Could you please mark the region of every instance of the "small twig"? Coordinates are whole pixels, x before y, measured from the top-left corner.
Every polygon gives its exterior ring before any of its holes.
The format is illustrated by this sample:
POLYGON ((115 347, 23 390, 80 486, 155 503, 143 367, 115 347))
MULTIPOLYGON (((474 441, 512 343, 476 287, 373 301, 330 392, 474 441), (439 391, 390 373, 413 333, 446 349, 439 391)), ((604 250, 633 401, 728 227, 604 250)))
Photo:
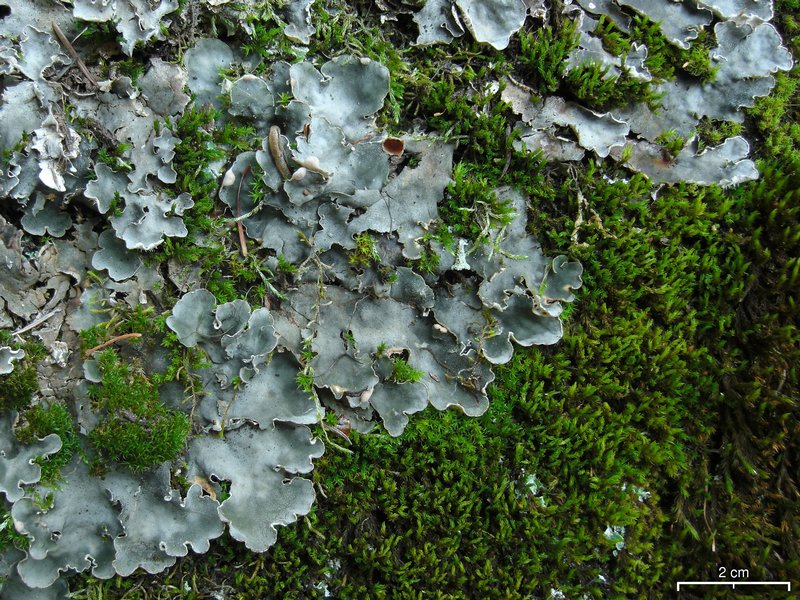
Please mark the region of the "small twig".
MULTIPOLYGON (((504 166, 501 172, 500 178, 502 179, 506 174, 510 166, 512 157, 513 146, 509 146, 506 154, 504 166)), ((511 137, 512 130, 510 125, 507 125, 506 130, 506 139, 510 139, 511 137)))
POLYGON ((307 515, 306 517, 305 515, 305 521, 308 528, 311 533, 313 533, 319 537, 323 540, 325 540, 326 539, 324 535, 314 528, 311 524, 311 522, 307 515))
POLYGON ((342 446, 334 442, 329 438, 325 441, 329 446, 334 448, 347 454, 354 454, 353 450, 351 450, 348 448, 342 446))
POLYGON ((252 210, 237 217, 224 219, 224 222, 231 223, 235 223, 243 221, 259 213, 267 204, 263 202, 256 205, 252 210))
POLYGON ((195 376, 184 368, 185 374, 186 372, 187 385, 184 389, 184 393, 189 392, 192 404, 189 417, 189 422, 194 424, 194 416, 198 401, 200 395, 205 394, 202 391, 198 394, 195 388, 195 376))
POLYGON ((365 142, 369 140, 375 136, 377 134, 374 132, 370 132, 372 133, 369 133, 363 137, 351 142, 351 145, 354 146, 360 143, 365 142))
POLYGON ((350 445, 352 445, 352 441, 347 434, 336 426, 329 425, 322 421, 322 425, 324 430, 330 431, 334 433, 346 441, 350 445))
POLYGON ((323 486, 320 482, 316 482, 314 485, 317 487, 320 494, 323 498, 327 499, 328 497, 324 490, 323 486))
POLYGON ((99 89, 98 83, 76 51, 74 47, 57 24, 51 21, 52 29, 59 41, 64 47, 75 62, 82 73, 93 86, 99 89))
POLYGON ((74 45, 74 44, 82 35, 88 31, 89 27, 87 26, 79 33, 72 39, 71 43, 74 45))
POLYGON ((244 169, 237 189, 236 206, 236 222, 238 233, 238 235, 242 256, 246 258, 248 254, 242 221, 239 220, 240 212, 240 196, 243 182, 251 167, 248 164, 244 169))
POLYGON ((781 379, 778 386, 775 391, 776 394, 780 394, 785 383, 787 378, 787 373, 789 372, 785 368, 782 372, 781 379))
POLYGON ((88 357, 95 352, 102 349, 107 347, 113 343, 127 339, 139 338, 143 337, 141 333, 128 333, 126 334, 118 335, 101 344, 94 347, 88 350, 84 354, 84 358, 88 357))
POLYGON ((12 336, 18 336, 36 327, 44 322, 49 319, 56 314, 63 310, 60 308, 55 308, 50 312, 44 315, 39 317, 29 324, 11 333, 12 336))

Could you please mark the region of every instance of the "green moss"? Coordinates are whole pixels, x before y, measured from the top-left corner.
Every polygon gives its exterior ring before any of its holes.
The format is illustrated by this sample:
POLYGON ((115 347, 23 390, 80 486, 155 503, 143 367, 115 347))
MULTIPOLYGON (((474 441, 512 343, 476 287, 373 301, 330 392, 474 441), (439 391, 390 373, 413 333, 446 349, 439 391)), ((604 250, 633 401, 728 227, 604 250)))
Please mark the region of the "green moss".
POLYGON ((146 470, 167 461, 174 460, 183 449, 191 425, 185 414, 168 408, 159 401, 158 391, 149 379, 121 361, 115 350, 106 350, 97 357, 102 373, 102 382, 90 388, 90 396, 97 410, 105 413, 100 422, 91 432, 89 436, 102 461, 120 463, 136 471, 146 470))
POLYGON ((506 105, 498 101, 499 93, 490 91, 477 93, 467 98, 459 89, 463 89, 461 83, 469 87, 469 81, 476 79, 482 80, 502 74, 502 70, 483 67, 476 71, 468 66, 459 76, 459 81, 454 78, 431 82, 419 86, 418 96, 423 111, 429 118, 431 127, 438 129, 445 137, 459 142, 460 149, 474 161, 479 158, 481 162, 494 163, 499 175, 514 138, 507 129, 506 105))
POLYGON ((510 201, 500 198, 494 191, 494 186, 488 178, 476 173, 477 168, 467 163, 461 162, 455 165, 453 173, 453 183, 448 186, 443 202, 439 206, 440 217, 448 226, 453 235, 466 238, 479 244, 490 243, 491 232, 507 226, 512 222, 516 214, 510 205, 510 201))
POLYGON ((0 504, 0 549, 4 549, 13 547, 24 551, 28 549, 30 544, 29 538, 21 533, 17 532, 11 512, 11 505, 4 500, 0 504))
POLYGON ((629 33, 625 33, 618 29, 614 23, 605 16, 601 16, 594 32, 602 41, 605 49, 616 56, 625 56, 631 51, 633 42, 643 44, 647 47, 648 53, 645 64, 651 75, 659 81, 674 80, 678 73, 698 79, 704 82, 712 81, 719 67, 712 66, 709 50, 715 46, 714 34, 706 29, 701 29, 695 39, 691 41, 688 49, 680 48, 672 43, 664 36, 658 23, 651 21, 647 16, 636 14, 632 20, 629 33))
POLYGON ((140 304, 132 308, 125 306, 121 307, 118 311, 120 322, 118 329, 118 334, 135 333, 141 333, 150 335, 158 331, 154 319, 157 315, 154 307, 140 304))
POLYGON ((440 261, 439 248, 443 248, 446 251, 454 255, 457 251, 456 237, 452 228, 444 226, 439 220, 430 224, 428 228, 418 243, 421 247, 420 258, 408 261, 408 266, 424 276, 434 274, 438 272, 440 261))
MULTIPOLYGON (((99 148, 97 155, 97 161, 105 164, 115 171, 128 172, 132 170, 133 166, 125 159, 124 155, 132 146, 128 144, 120 144, 112 148, 99 148)), ((119 195, 115 192, 115 198, 109 209, 112 215, 118 216, 121 207, 115 205, 120 201, 119 195)))
POLYGON ((238 152, 249 150, 255 150, 260 148, 263 138, 256 136, 256 129, 252 126, 237 125, 233 123, 226 123, 221 129, 215 132, 214 137, 215 143, 219 144, 238 152))
POLYGON ((133 58, 127 58, 116 63, 119 74, 129 77, 133 86, 138 87, 138 79, 144 74, 145 66, 140 60, 133 58))
POLYGON ((686 144, 686 139, 680 136, 673 130, 668 131, 663 133, 656 138, 655 142, 661 145, 668 153, 672 158, 676 157, 686 144))
POLYGON ((392 372, 391 379, 396 383, 415 383, 421 380, 425 373, 423 371, 413 368, 404 358, 394 357, 392 360, 392 372))
POLYGON ((797 106, 800 102, 800 67, 796 66, 791 73, 778 72, 775 76, 776 86, 772 94, 766 97, 757 99, 754 107, 748 111, 760 135, 755 141, 758 145, 763 145, 763 153, 785 162, 796 160, 800 155, 800 123, 797 118, 797 106))
POLYGON ((265 5, 268 10, 263 11, 259 14, 252 14, 246 19, 249 26, 248 38, 242 45, 242 51, 246 54, 257 54, 264 58, 277 59, 291 59, 295 57, 295 53, 292 48, 291 42, 282 34, 286 25, 273 11, 277 6, 272 7, 265 5))
POLYGON ((775 5, 775 17, 774 22, 782 34, 784 44, 788 46, 796 58, 800 54, 800 18, 797 17, 800 13, 800 2, 797 0, 776 0, 775 5))
POLYGON ((141 336, 127 338, 124 343, 128 345, 134 345, 150 339, 161 332, 156 326, 157 322, 154 318, 158 316, 154 307, 140 304, 132 308, 125 304, 117 304, 105 311, 107 320, 79 332, 81 353, 85 353, 117 336, 133 333, 141 334, 141 336))
MULTIPOLYGON (((462 57, 466 62, 462 70, 437 81, 419 75, 413 87, 407 88, 415 100, 409 101, 410 109, 424 117, 431 127, 442 133, 445 138, 456 143, 455 162, 468 171, 471 178, 493 182, 493 186, 511 185, 529 194, 542 187, 547 166, 542 154, 514 149, 514 142, 519 139, 519 132, 513 128, 517 118, 500 98, 500 90, 475 93, 469 98, 456 90, 475 87, 501 78, 508 68, 502 55, 491 54, 484 63, 471 58, 462 57)), ((427 59, 433 62, 453 60, 447 56, 434 55, 427 59)))
MULTIPOLYGON (((789 431, 780 425, 771 430, 757 415, 779 411, 785 420, 794 410, 773 393, 782 378, 796 382, 796 373, 778 358, 768 359, 772 352, 783 353, 790 338, 797 336, 793 318, 761 319, 746 325, 739 308, 743 301, 758 303, 753 293, 772 305, 761 314, 780 314, 793 303, 779 291, 792 279, 794 265, 790 260, 798 223, 790 195, 792 177, 771 168, 763 170, 763 181, 726 193, 716 189, 679 186, 664 191, 655 205, 646 201, 647 187, 602 184, 591 169, 581 180, 581 188, 601 219, 580 232, 590 246, 584 251, 572 250, 586 268, 578 309, 584 324, 564 339, 567 362, 576 374, 595 374, 566 389, 604 398, 616 412, 632 401, 638 426, 654 427, 646 436, 659 444, 646 452, 647 460, 664 469, 668 482, 658 494, 674 503, 674 526, 682 535, 672 543, 655 546, 681 578, 705 578, 714 571, 702 557, 715 542, 718 561, 750 565, 765 575, 763 560, 774 544, 793 545, 780 531, 782 517, 764 518, 764 508, 755 510, 759 474, 767 472, 775 459, 766 442, 756 440, 763 435, 779 445, 789 431), (706 442, 721 435, 725 440, 724 464, 720 464, 706 442), (751 346, 756 331, 771 331, 770 340, 756 349, 751 346), (747 366, 756 357, 765 370, 754 378, 747 366), (775 543, 749 535, 750 527, 774 536, 775 543), (775 264, 774 279, 754 264, 775 264), (752 409, 750 425, 742 432, 740 419, 752 409), (706 488, 719 491, 697 496, 696 490, 706 488), (721 539, 726 539, 726 557, 720 556, 721 539), (632 373, 643 373, 647 381, 629 378, 632 373), (721 516, 708 524, 704 516, 713 513, 721 516), (749 524, 743 530, 733 524, 738 519, 749 524), (771 361, 780 361, 781 368, 765 366, 771 361), (588 366, 594 361, 604 366, 595 369, 588 366), (756 407, 759 398, 773 398, 756 407), (739 416, 721 418, 732 411, 739 416), (674 426, 683 422, 684 432, 674 426)), ((769 514, 785 514, 785 503, 776 497, 769 514)), ((566 238, 555 235, 546 238, 556 247, 565 248, 566 238)), ((769 570, 784 568, 775 562, 769 570)))
POLYGON ((14 368, 10 374, 0 375, 0 411, 21 410, 30 404, 34 394, 39 391, 38 376, 36 366, 47 354, 45 347, 39 342, 14 343, 7 335, 0 344, 10 346, 13 350, 22 349, 26 353, 23 358, 13 362, 14 368))
POLYGON ((610 67, 589 61, 567 72, 566 63, 569 54, 578 46, 579 36, 574 22, 565 19, 556 27, 550 26, 531 32, 519 33, 520 52, 518 58, 522 79, 543 94, 558 92, 572 96, 582 104, 599 111, 606 111, 636 102, 645 102, 655 109, 658 105, 658 97, 652 84, 676 78, 676 64, 680 72, 703 81, 712 81, 716 70, 710 63, 709 49, 713 44, 713 36, 703 29, 687 50, 680 49, 669 42, 662 34, 659 25, 638 14, 633 18, 629 35, 623 32, 602 15, 594 34, 602 40, 606 50, 624 60, 631 50, 633 42, 644 43, 649 50, 645 64, 656 80, 652 82, 642 81, 632 76, 624 66, 620 75, 613 77, 608 76, 610 67))
POLYGON ((351 265, 359 267, 366 267, 375 264, 380 263, 381 259, 380 255, 377 250, 376 242, 369 232, 364 232, 356 235, 355 240, 356 248, 348 253, 348 260, 351 265))
POLYGON ((389 70, 389 92, 383 108, 379 111, 378 122, 387 127, 398 127, 406 110, 405 101, 408 86, 412 85, 416 75, 409 64, 407 57, 408 53, 399 45, 390 40, 391 31, 382 25, 378 17, 379 13, 367 4, 349 2, 345 0, 317 0, 312 5, 312 19, 316 32, 311 38, 306 57, 313 58, 322 58, 326 60, 332 56, 347 54, 366 57, 378 61, 389 70))
POLYGON ((564 73, 566 60, 572 50, 577 47, 580 36, 574 21, 564 20, 562 24, 556 28, 549 26, 530 32, 523 31, 519 33, 520 52, 518 59, 523 69, 523 73, 528 82, 544 94, 557 91, 561 85, 564 73))
POLYGON ((723 143, 727 139, 739 135, 743 129, 743 124, 731 121, 721 121, 703 116, 696 128, 696 133, 699 152, 708 147, 714 147, 723 143))
POLYGON ((298 266, 290 262, 286 259, 284 255, 279 254, 277 258, 278 263, 277 267, 279 272, 288 275, 294 275, 298 270, 298 266))
MULTIPOLYGON (((220 217, 225 207, 214 201, 217 190, 217 179, 210 169, 210 164, 232 152, 250 150, 261 145, 263 140, 256 135, 253 127, 227 123, 221 128, 217 127, 218 114, 211 109, 205 110, 190 106, 174 124, 168 120, 166 124, 183 140, 176 148, 173 166, 178 174, 173 193, 190 193, 195 203, 183 218, 189 234, 183 238, 166 238, 158 251, 148 255, 147 260, 154 264, 173 259, 181 263, 198 265, 200 269, 200 277, 205 279, 205 285, 221 303, 251 296, 262 300, 268 294, 281 298, 281 293, 273 284, 274 274, 264 265, 264 257, 254 253, 257 249, 252 240, 247 240, 248 256, 243 256, 236 240, 236 226, 220 217)), ((267 192, 255 173, 249 192, 257 202, 267 192)))
POLYGON ((24 425, 16 431, 16 436, 21 442, 29 444, 50 434, 57 434, 61 440, 61 448, 57 453, 36 459, 36 463, 40 465, 42 472, 40 484, 49 487, 56 487, 61 479, 61 471, 71 460, 73 456, 80 448, 79 439, 73 423, 73 418, 66 406, 61 403, 55 403, 46 407, 34 406, 21 414, 24 425))
POLYGON ((81 341, 81 352, 84 352, 101 344, 107 336, 107 321, 93 326, 78 333, 81 341))
POLYGON ((122 36, 116 30, 113 22, 94 22, 76 18, 73 21, 75 30, 81 32, 81 37, 77 39, 91 40, 95 43, 112 43, 122 41, 122 36))
MULTIPOLYGON (((253 554, 228 537, 213 542, 210 554, 183 560, 160 576, 92 582, 97 596, 120 597, 139 585, 155 597, 207 595, 214 586, 234 588, 239 597, 323 597, 408 598, 463 598, 465 591, 482 598, 547 596, 553 588, 572 598, 647 598, 679 579, 714 579, 718 564, 750 568, 751 579, 791 579, 800 567, 796 513, 797 491, 798 356, 797 307, 800 284, 800 214, 796 72, 776 74, 776 95, 758 101, 746 125, 757 152, 774 157, 759 164, 763 180, 725 190, 685 185, 663 187, 655 199, 647 179, 609 163, 587 162, 569 170, 513 149, 515 117, 485 84, 513 68, 503 55, 464 40, 449 46, 402 51, 414 77, 393 69, 393 80, 404 85, 402 100, 387 115, 399 108, 401 124, 421 119, 456 145, 455 162, 464 168, 460 198, 430 238, 466 221, 461 210, 500 184, 516 185, 530 197, 530 226, 548 254, 565 253, 583 262, 585 283, 567 320, 563 342, 550 348, 518 350, 510 363, 498 368, 489 411, 479 420, 430 410, 414 417, 401 438, 351 433, 353 454, 331 451, 316 462, 313 476, 319 499, 308 518, 281 530, 276 545, 266 554, 253 554), (625 547, 616 557, 603 532, 608 525, 625 526, 625 547)), ((569 26, 519 35, 527 46, 515 73, 536 89, 570 93, 561 68, 569 47, 569 26)), ((658 77, 714 77, 706 60, 711 34, 692 45, 693 58, 666 42, 654 23, 638 18, 629 37, 648 43, 648 68, 658 77)), ((314 10, 322 26, 310 52, 318 58, 385 41, 360 38, 371 6, 362 2, 324 15, 326 4, 318 1, 314 10)), ((796 36, 795 0, 782 0, 778 23, 796 36)), ((299 383, 314 394, 310 343, 305 348, 299 383)), ((734 130, 727 124, 703 122, 701 144, 734 130)), ((623 55, 629 38, 611 30, 603 37, 610 50, 623 55)), ((391 35, 405 40, 402 21, 391 35)), ((218 266, 231 260, 220 252, 218 266)))
POLYGON ((183 262, 195 262, 207 253, 210 249, 198 244, 198 238, 205 234, 218 228, 219 224, 212 215, 214 208, 214 197, 217 187, 216 177, 210 169, 210 164, 226 156, 225 150, 219 146, 215 138, 216 124, 219 114, 210 108, 202 108, 191 105, 174 121, 167 119, 165 123, 181 141, 175 148, 175 156, 172 163, 177 175, 173 191, 176 195, 185 192, 191 195, 195 205, 184 213, 183 220, 188 232, 186 237, 178 239, 168 238, 160 251, 151 255, 153 262, 163 262, 172 256, 183 262))
POLYGON ((568 92, 576 98, 580 103, 589 108, 602 112, 626 106, 632 103, 647 103, 651 109, 657 109, 659 96, 654 90, 652 83, 639 80, 632 76, 629 70, 624 67, 618 76, 609 76, 610 67, 592 61, 580 65, 566 73, 564 81, 568 92))
POLYGON ((424 276, 424 275, 437 273, 440 263, 439 255, 433 252, 430 248, 426 247, 421 251, 420 258, 411 262, 412 267, 424 276))
POLYGON ((310 395, 316 398, 316 392, 314 386, 314 376, 311 364, 315 356, 312 346, 312 338, 305 338, 303 342, 300 360, 302 369, 298 370, 296 381, 298 388, 304 391, 310 395))

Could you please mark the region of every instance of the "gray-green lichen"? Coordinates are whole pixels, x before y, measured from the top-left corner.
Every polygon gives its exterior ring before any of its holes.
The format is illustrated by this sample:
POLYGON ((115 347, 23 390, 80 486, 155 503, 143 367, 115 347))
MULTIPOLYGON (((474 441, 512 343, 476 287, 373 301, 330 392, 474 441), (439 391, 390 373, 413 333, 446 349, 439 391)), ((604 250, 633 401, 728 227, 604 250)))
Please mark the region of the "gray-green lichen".
MULTIPOLYGON (((555 344, 563 335, 562 310, 582 284, 580 265, 564 256, 547 257, 527 231, 528 199, 514 188, 491 191, 514 215, 506 227, 485 226, 486 245, 459 238, 447 246, 430 238, 453 170, 453 145, 421 133, 402 136, 407 163, 391 161, 375 119, 390 90, 389 69, 374 60, 344 54, 322 64, 277 62, 258 76, 249 58, 219 39, 195 39, 176 65, 152 58, 134 87, 129 77, 98 82, 97 88, 69 95, 51 79, 52 69, 70 61, 51 32, 54 22, 72 38, 79 34, 72 17, 112 25, 122 35, 121 50, 130 56, 137 45, 161 39, 178 2, 79 0, 72 5, 22 0, 3 4, 10 14, 0 21, 0 72, 6 78, 0 109, 0 145, 4 151, 0 194, 21 216, 21 229, 0 219, 0 323, 7 328, 38 326, 40 337, 67 349, 40 366, 42 381, 59 383, 45 392, 69 403, 84 440, 100 420, 85 387, 102 379, 97 362, 79 356, 77 332, 107 323, 119 308, 167 307, 166 333, 207 361, 185 369, 203 393, 186 403, 176 382, 161 387, 161 401, 193 419, 182 470, 168 462, 142 475, 118 470, 99 480, 77 455, 64 471, 64 483, 55 491, 39 487, 41 469, 31 460, 60 450, 58 435, 24 446, 13 437, 15 414, 0 422, 0 478, 17 530, 31 542, 27 553, 7 553, 5 597, 24 587, 59 590, 61 573, 89 570, 99 578, 165 569, 190 550, 202 553, 226 529, 253 550, 264 551, 275 542, 278 528, 309 512, 316 495, 307 476, 324 447, 308 428, 332 411, 365 432, 380 422, 393 437, 401 435, 411 415, 431 406, 477 416, 486 412, 493 367, 511 359, 515 346, 555 344), (189 108, 213 107, 221 124, 251 127, 260 143, 228 156, 207 173, 216 178, 218 207, 269 270, 288 262, 293 269, 271 306, 254 306, 243 298, 222 303, 193 276, 197 265, 149 265, 145 254, 188 234, 185 219, 197 201, 188 194, 173 194, 178 130, 170 125, 189 108), (76 131, 75 122, 89 123, 121 152, 117 170, 94 158, 99 142, 76 131), (22 248, 31 235, 51 238, 38 253, 22 248), (431 253, 437 264, 422 274, 409 266, 431 253), (51 492, 52 504, 43 509, 36 500, 51 492), (179 490, 170 477, 180 475, 185 484, 179 490)), ((773 88, 772 74, 793 64, 769 20, 772 2, 701 0, 662 4, 618 0, 583 1, 565 6, 566 15, 579 21, 580 42, 566 65, 575 69, 591 58, 607 66, 612 75, 627 67, 642 81, 651 77, 644 64, 648 48, 636 46, 624 65, 594 37, 594 17, 605 14, 625 32, 635 11, 661 21, 662 33, 677 46, 686 46, 702 27, 712 26, 717 45, 708 54, 719 70, 711 83, 680 79, 660 84, 662 110, 638 104, 602 114, 558 96, 535 100, 523 86, 504 81, 503 97, 519 115, 520 144, 559 160, 581 160, 587 152, 619 160, 659 182, 737 183, 757 176, 745 139, 736 137, 698 153, 692 140, 668 160, 654 141, 668 129, 688 139, 702 116, 741 121, 741 109, 773 88)), ((421 44, 446 42, 467 35, 502 50, 527 19, 540 19, 550 7, 533 0, 429 0, 414 16, 421 44)), ((314 32, 309 0, 295 0, 280 8, 291 41, 306 44, 314 32)), ((10 375, 21 353, 0 347, 0 376, 10 375)), ((248 9, 222 0, 208 0, 212 10, 229 15, 248 9)), ((167 362, 163 352, 140 357, 144 368, 156 370, 167 362)))

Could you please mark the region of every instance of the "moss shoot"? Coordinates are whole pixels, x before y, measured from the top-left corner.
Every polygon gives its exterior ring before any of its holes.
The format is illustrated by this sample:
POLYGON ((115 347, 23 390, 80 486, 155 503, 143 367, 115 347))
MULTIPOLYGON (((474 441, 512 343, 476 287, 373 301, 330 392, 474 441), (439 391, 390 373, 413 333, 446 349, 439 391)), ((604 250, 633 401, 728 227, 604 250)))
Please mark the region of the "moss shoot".
POLYGON ((0 344, 9 345, 14 350, 22 349, 26 353, 22 359, 14 362, 14 369, 10 374, 0 375, 0 411, 20 410, 30 405, 34 394, 39 391, 39 385, 36 365, 47 353, 45 348, 41 343, 32 341, 19 344, 11 343, 10 336, 6 335, 5 339, 0 339, 0 344))
POLYGON ((122 362, 114 350, 107 350, 97 357, 102 373, 102 382, 90 389, 90 395, 97 409, 103 411, 104 417, 88 437, 104 462, 108 461, 123 464, 135 471, 143 471, 176 458, 183 449, 190 427, 189 419, 185 414, 169 408, 160 402, 157 389, 145 375, 137 372, 129 365, 122 362))
POLYGON ((62 445, 60 450, 56 453, 51 455, 37 458, 35 462, 40 465, 42 473, 40 483, 45 486, 52 487, 57 486, 61 478, 61 471, 71 460, 74 454, 79 451, 80 445, 79 439, 73 422, 73 418, 68 409, 63 403, 54 403, 47 407, 35 406, 25 411, 22 415, 23 426, 16 431, 17 438, 24 443, 32 443, 51 434, 57 434, 61 440, 62 445))

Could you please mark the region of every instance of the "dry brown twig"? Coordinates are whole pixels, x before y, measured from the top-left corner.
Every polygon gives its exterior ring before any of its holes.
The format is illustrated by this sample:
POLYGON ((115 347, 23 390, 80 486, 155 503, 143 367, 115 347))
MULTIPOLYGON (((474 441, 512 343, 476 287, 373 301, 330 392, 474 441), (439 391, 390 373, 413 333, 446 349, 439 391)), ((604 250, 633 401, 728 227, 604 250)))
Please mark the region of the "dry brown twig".
POLYGON ((99 85, 97 81, 88 69, 86 65, 80 57, 72 44, 68 39, 60 28, 55 22, 51 22, 53 32, 71 57, 75 62, 79 69, 93 87, 99 89, 99 85))
POLYGON ((240 214, 240 196, 243 182, 250 170, 250 166, 248 164, 244 169, 237 189, 236 206, 236 222, 238 233, 238 237, 242 256, 246 258, 248 255, 242 220, 239 220, 240 214))
POLYGON ((56 308, 44 315, 37 318, 33 321, 27 325, 11 333, 12 336, 18 336, 25 332, 26 332, 37 327, 44 322, 60 312, 62 312, 62 308, 56 308))
POLYGON ((87 358, 92 354, 97 351, 105 348, 116 342, 128 339, 141 338, 143 334, 139 333, 128 333, 113 337, 105 342, 94 347, 84 352, 84 357, 87 358))

